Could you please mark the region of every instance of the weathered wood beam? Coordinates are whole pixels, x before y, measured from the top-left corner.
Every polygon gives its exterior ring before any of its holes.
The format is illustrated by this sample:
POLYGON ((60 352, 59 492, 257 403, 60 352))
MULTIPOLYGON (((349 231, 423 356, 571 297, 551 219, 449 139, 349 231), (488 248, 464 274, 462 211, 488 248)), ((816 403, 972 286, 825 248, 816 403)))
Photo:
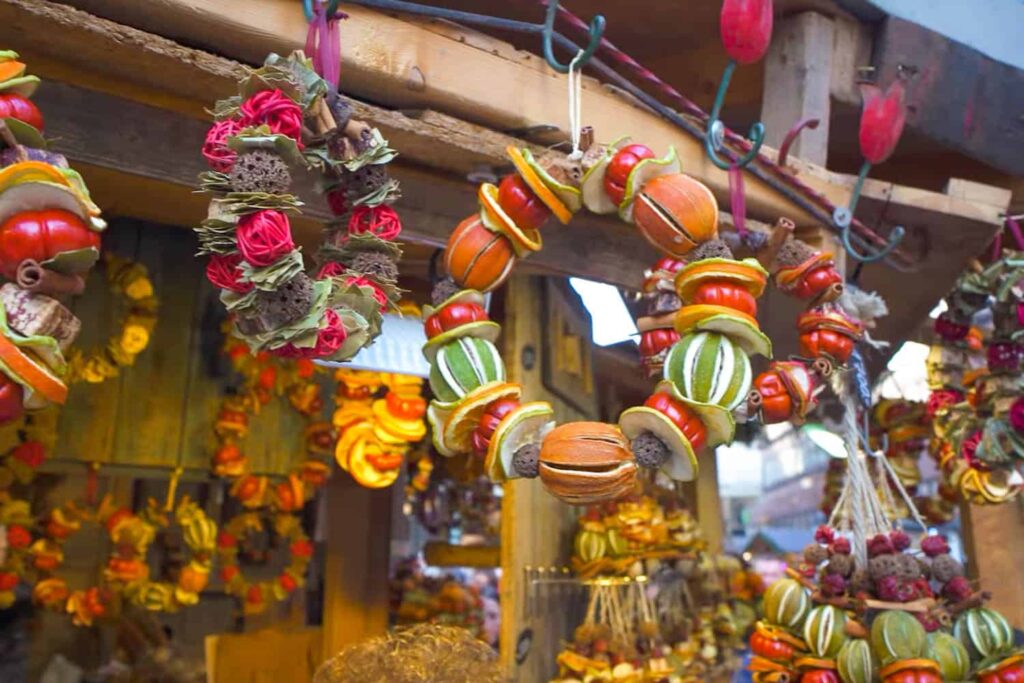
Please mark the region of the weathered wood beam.
MULTIPOLYGON (((67 155, 74 162, 107 171, 96 177, 86 176, 107 209, 165 222, 191 226, 204 218, 206 202, 202 195, 194 195, 198 174, 206 169, 199 152, 208 124, 177 113, 76 86, 47 81, 34 98, 45 113, 54 149, 67 155), (122 179, 137 191, 123 192, 122 179)), ((642 276, 642 272, 656 257, 655 251, 620 222, 586 217, 569 229, 553 228, 545 232, 546 248, 524 263, 528 268, 556 274, 576 275, 635 288, 642 276)), ((393 172, 404 188, 400 209, 405 221, 404 239, 442 248, 457 222, 471 213, 477 204, 473 186, 411 166, 397 165, 393 172)), ((302 193, 309 203, 295 225, 300 242, 316 243, 321 225, 330 215, 322 201, 310 193, 302 193)))
POLYGON ((819 122, 816 128, 803 130, 793 144, 790 153, 808 162, 826 166, 829 134, 831 83, 836 30, 833 20, 819 13, 807 12, 782 19, 773 31, 773 41, 766 58, 761 120, 766 128, 766 143, 780 148, 787 133, 798 121, 816 118, 819 122))
MULTIPOLYGON (((544 125, 565 129, 567 117, 565 78, 549 69, 541 58, 516 50, 506 43, 445 23, 398 18, 352 5, 341 30, 342 88, 346 92, 394 107, 417 107, 437 110, 498 130, 515 130, 544 125)), ((268 51, 286 52, 304 46, 307 26, 299 4, 288 0, 152 0, 143 5, 117 0, 69 0, 68 4, 125 24, 252 64, 261 62, 268 51)), ((588 78, 583 87, 582 108, 586 122, 594 126, 600 139, 613 139, 643 131, 645 143, 659 150, 675 145, 686 171, 704 181, 723 202, 728 197, 728 174, 711 164, 704 154, 702 141, 692 138, 668 122, 612 92, 588 78)), ((750 214, 772 223, 778 215, 788 215, 799 225, 814 225, 814 219, 760 181, 750 176, 747 182, 747 203, 750 214)), ((844 203, 850 191, 846 185, 834 183, 813 172, 800 179, 831 202, 844 203)))
MULTIPOLYGON (((117 206, 134 208, 137 215, 161 221, 155 207, 163 204, 165 220, 187 225, 200 219, 203 202, 193 195, 194 175, 201 167, 197 151, 202 129, 203 107, 232 92, 241 66, 235 62, 56 3, 27 0, 0 0, 0 44, 20 50, 42 75, 78 85, 78 90, 115 98, 97 106, 105 115, 90 114, 91 103, 64 93, 70 107, 58 112, 56 100, 46 101, 48 90, 71 87, 47 82, 39 96, 59 146, 78 162, 97 168, 110 187, 93 187, 117 206), (127 123, 127 129, 147 138, 120 139, 110 124, 138 118, 147 120, 145 127, 127 123), (119 192, 119 183, 150 193, 119 192), (38 36, 58 32, 61 40, 37 40, 38 36)), ((408 239, 440 247, 454 222, 474 209, 472 188, 436 170, 464 175, 480 164, 502 166, 506 144, 523 144, 514 138, 437 112, 418 110, 411 115, 357 102, 357 115, 378 126, 402 153, 402 160, 435 170, 431 174, 406 165, 395 170, 407 193, 402 205, 408 239)), ((955 253, 932 248, 929 258, 935 262, 930 290, 943 289, 963 267, 964 260, 984 247, 1000 220, 999 207, 869 180, 858 211, 870 224, 884 228, 897 220, 924 230, 933 222, 955 241, 955 253)), ((570 229, 555 228, 545 232, 545 249, 523 266, 635 287, 655 252, 617 221, 580 216, 570 229)), ((379 22, 347 23, 346 30, 360 35, 359 28, 378 33, 378 45, 372 54, 409 59, 408 41, 421 40, 439 74, 451 65, 444 47, 471 61, 478 58, 496 67, 494 83, 501 74, 541 71, 535 59, 500 48, 497 56, 485 51, 492 39, 437 25, 425 27, 374 14, 379 22), (397 24, 405 33, 389 33, 397 24)), ((193 46, 214 35, 203 25, 196 36, 176 32, 222 6, 194 1, 191 20, 178 16, 184 6, 176 0, 160 0, 147 4, 138 23, 147 24, 150 10, 171 22, 155 29, 171 35, 183 35, 193 46)), ((919 280, 875 267, 868 270, 892 275, 880 285, 916 307, 902 311, 913 320, 923 318, 934 302, 919 280)), ((268 26, 262 41, 221 17, 225 45, 242 35, 241 45, 251 52, 294 47, 296 39, 284 40, 268 26)), ((817 177, 837 195, 848 193, 853 180, 795 160, 790 163, 800 177, 817 177)), ((535 103, 547 98, 551 111, 560 110, 563 83, 544 73, 530 81, 540 89, 527 100, 535 103)), ((643 111, 619 102, 612 110, 626 117, 624 125, 642 129, 655 120, 643 111)), ((297 221, 299 234, 314 239, 317 222, 326 216, 311 207, 309 222, 297 221)), ((254 0, 261 7, 288 16, 294 8, 290 3, 254 0)), ((110 2, 108 10, 131 17, 135 4, 110 2)), ((354 57, 345 70, 369 69, 371 65, 354 57)), ((386 85, 394 68, 390 61, 379 80, 386 85)), ((813 237, 820 228, 807 224, 803 237, 813 237)), ((750 214, 773 223, 778 214, 750 214)), ((295 34, 296 16, 285 21, 295 34)), ((466 106, 465 96, 454 100, 455 106, 466 106)), ((258 11, 243 12, 251 20, 258 11)), ((80 0, 99 5, 105 0, 80 0)), ((673 141, 682 136, 672 128, 673 141)), ((946 237, 931 245, 950 243, 946 237)))
POLYGON ((1024 176, 1024 127, 1019 116, 1024 109, 1024 71, 994 60, 971 48, 914 23, 891 16, 884 23, 875 43, 875 64, 881 84, 889 83, 902 70, 911 77, 908 93, 908 124, 933 140, 1013 175, 1024 176))

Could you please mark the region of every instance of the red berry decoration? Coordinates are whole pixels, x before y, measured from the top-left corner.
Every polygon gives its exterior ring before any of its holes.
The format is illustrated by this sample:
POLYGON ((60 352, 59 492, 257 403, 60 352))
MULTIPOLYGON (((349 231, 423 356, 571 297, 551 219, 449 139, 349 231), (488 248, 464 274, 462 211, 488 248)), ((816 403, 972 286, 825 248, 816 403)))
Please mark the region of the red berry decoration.
POLYGON ((498 193, 498 202, 504 212, 513 220, 517 227, 523 230, 534 230, 540 228, 551 216, 551 211, 535 194, 518 174, 505 175, 499 184, 498 193))
POLYGON ((41 112, 32 101, 20 94, 0 94, 0 118, 13 118, 32 126, 42 134, 44 128, 44 120, 41 112))
POLYGON ((625 198, 626 186, 629 176, 635 166, 643 160, 655 157, 655 153, 649 147, 639 144, 630 144, 618 150, 609 163, 604 176, 604 191, 617 204, 621 204, 625 198))

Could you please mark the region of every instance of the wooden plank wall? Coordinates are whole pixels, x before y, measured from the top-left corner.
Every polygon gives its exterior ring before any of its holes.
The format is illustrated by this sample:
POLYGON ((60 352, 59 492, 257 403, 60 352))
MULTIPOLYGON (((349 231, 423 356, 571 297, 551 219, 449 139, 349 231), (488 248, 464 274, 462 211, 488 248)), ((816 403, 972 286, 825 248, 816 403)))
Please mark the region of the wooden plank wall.
MULTIPOLYGON (((125 219, 113 219, 104 239, 104 249, 146 265, 160 301, 159 318, 148 348, 120 376, 98 385, 74 384, 59 421, 59 437, 54 455, 57 460, 71 459, 106 464, 151 466, 207 470, 215 442, 210 429, 224 390, 238 381, 221 355, 223 310, 212 287, 203 275, 203 262, 193 257, 198 245, 190 231, 125 219)), ((302 421, 283 400, 270 402, 254 420, 245 448, 256 472, 284 474, 302 453, 302 421)), ((91 272, 85 294, 74 301, 71 307, 84 323, 78 344, 82 349, 101 347, 118 325, 125 307, 110 293, 102 265, 91 272)))

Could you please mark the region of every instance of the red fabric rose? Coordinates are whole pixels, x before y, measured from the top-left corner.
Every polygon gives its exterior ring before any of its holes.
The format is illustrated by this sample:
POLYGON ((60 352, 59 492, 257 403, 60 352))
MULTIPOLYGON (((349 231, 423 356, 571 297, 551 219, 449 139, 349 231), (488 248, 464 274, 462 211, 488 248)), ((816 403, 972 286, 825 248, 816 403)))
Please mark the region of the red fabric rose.
POLYGON ((46 452, 44 447, 39 441, 28 441, 19 445, 13 450, 12 455, 15 459, 19 460, 31 468, 34 469, 38 468, 46 459, 46 452))
POLYGON ((349 233, 355 235, 364 234, 368 232, 373 234, 382 240, 389 241, 396 239, 401 232, 401 223, 397 213, 390 206, 381 205, 373 207, 359 206, 354 209, 348 225, 349 233))
POLYGON ((344 189, 336 188, 325 193, 326 201, 332 213, 336 215, 342 215, 348 211, 348 201, 344 189))
POLYGON ((1024 434, 1024 397, 1020 397, 1015 400, 1010 409, 1009 414, 1009 419, 1012 427, 1017 431, 1024 434))
POLYGON ((213 170, 224 173, 230 171, 236 160, 237 154, 227 146, 226 141, 228 137, 235 135, 241 130, 242 126, 236 119, 227 119, 214 123, 208 132, 202 150, 202 154, 213 170))
POLYGON ((339 350, 347 336, 341 317, 333 309, 327 309, 318 334, 317 342, 314 350, 316 355, 321 357, 331 355, 339 350))
POLYGON ((328 356, 336 352, 341 346, 347 337, 347 333, 338 314, 333 309, 327 309, 318 334, 317 341, 314 347, 297 347, 290 343, 273 350, 274 355, 284 358, 301 360, 328 356))
POLYGON ((241 293, 247 293, 253 289, 253 284, 240 281, 241 274, 240 265, 243 257, 239 254, 232 254, 228 255, 213 255, 209 258, 206 268, 206 276, 211 283, 219 288, 241 293))
POLYGON ((294 250, 295 246, 293 241, 288 218, 284 213, 274 210, 263 210, 243 217, 239 220, 236 235, 237 243, 243 259, 250 264, 258 267, 270 265, 294 250))
POLYGON ((267 90, 259 92, 252 96, 242 104, 240 109, 244 126, 254 126, 267 125, 273 133, 287 136, 297 141, 302 148, 301 135, 303 118, 302 111, 298 104, 280 90, 267 90))
POLYGON ((335 262, 328 262, 321 267, 317 275, 317 279, 323 279, 331 277, 336 277, 341 275, 345 272, 346 268, 343 264, 335 262))
POLYGON ((372 288, 373 296, 378 302, 382 311, 386 310, 388 306, 388 300, 382 289, 368 279, 363 277, 348 277, 345 281, 346 285, 359 286, 363 286, 372 288))

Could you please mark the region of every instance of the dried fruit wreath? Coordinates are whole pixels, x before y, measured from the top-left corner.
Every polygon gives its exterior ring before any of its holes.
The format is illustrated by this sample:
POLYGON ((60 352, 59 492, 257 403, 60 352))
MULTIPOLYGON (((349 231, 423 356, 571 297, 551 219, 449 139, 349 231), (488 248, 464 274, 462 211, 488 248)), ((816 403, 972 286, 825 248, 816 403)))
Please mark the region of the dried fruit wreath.
POLYGON ((611 145, 591 144, 568 157, 552 151, 536 159, 529 149, 507 149, 516 172, 479 189, 480 210, 457 225, 449 240, 444 260, 448 275, 435 286, 431 306, 424 309, 427 342, 423 350, 431 365, 430 382, 435 398, 428 410, 436 447, 443 455, 470 454, 485 458, 487 471, 493 480, 539 476, 550 493, 570 504, 588 504, 619 498, 633 490, 639 467, 661 470, 674 480, 694 479, 698 452, 732 440, 736 421, 758 416, 765 422, 800 421, 814 405, 823 378, 848 360, 865 328, 855 307, 837 305, 844 286, 831 257, 792 237, 792 224, 784 219, 757 258, 735 259, 729 246, 718 236, 718 203, 706 186, 682 173, 674 150, 659 158, 648 146, 620 141, 611 145), (643 285, 649 296, 649 315, 640 320, 642 361, 649 372, 664 379, 644 405, 623 411, 617 425, 586 421, 554 426, 552 406, 544 402, 520 402, 521 386, 506 381, 504 363, 494 343, 501 327, 489 319, 481 295, 502 285, 517 260, 542 247, 540 228, 553 215, 565 224, 583 207, 599 214, 615 213, 634 226, 646 240, 665 253, 643 285), (756 304, 771 274, 780 289, 811 304, 799 320, 801 358, 773 363, 768 371, 754 378, 750 355, 771 356, 771 342, 759 329, 756 304))
POLYGON ((315 71, 301 51, 286 58, 271 54, 261 68, 252 71, 241 81, 238 95, 216 103, 215 120, 201 151, 213 170, 201 175, 202 188, 213 195, 207 219, 196 230, 202 255, 209 255, 206 277, 221 290, 221 299, 234 319, 234 332, 255 351, 268 351, 281 357, 347 360, 381 333, 382 312, 397 303, 397 261, 402 251, 394 242, 402 227, 390 204, 398 195, 398 186, 385 167, 396 155, 376 129, 351 118, 350 106, 315 71), (329 224, 315 257, 318 267, 314 277, 308 276, 303 257, 293 238, 289 219, 303 204, 292 192, 295 167, 320 174, 319 186, 337 220, 329 224))

